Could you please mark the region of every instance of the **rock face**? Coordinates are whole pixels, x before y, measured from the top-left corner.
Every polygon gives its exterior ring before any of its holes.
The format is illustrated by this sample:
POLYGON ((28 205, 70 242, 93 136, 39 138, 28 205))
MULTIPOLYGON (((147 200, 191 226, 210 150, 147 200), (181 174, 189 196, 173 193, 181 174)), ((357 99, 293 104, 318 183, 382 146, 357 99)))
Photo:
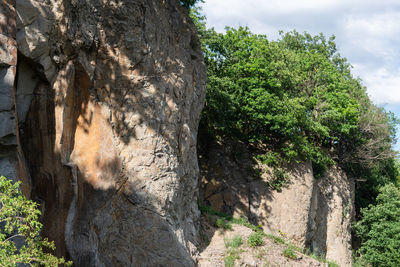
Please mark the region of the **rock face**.
POLYGON ((0 122, 0 169, 1 175, 5 175, 13 179, 16 179, 16 172, 18 161, 17 151, 16 124, 14 103, 16 67, 17 63, 17 50, 15 36, 16 27, 15 24, 15 4, 10 1, 2 1, 0 5, 0 122))
POLYGON ((313 193, 311 204, 310 220, 308 225, 306 245, 316 252, 324 253, 328 259, 333 259, 342 266, 351 266, 352 262, 351 231, 351 224, 354 212, 354 202, 355 194, 354 181, 347 178, 346 174, 337 166, 334 166, 327 171, 324 177, 318 179, 314 182, 313 193))
POLYGON ((24 178, 27 193, 31 193, 33 199, 40 202, 44 213, 44 234, 56 242, 57 254, 70 256, 76 266, 193 266, 197 243, 197 193, 198 169, 196 153, 197 130, 200 113, 204 103, 205 85, 205 68, 196 32, 185 10, 174 0, 157 1, 129 0, 110 1, 94 0, 77 1, 73 0, 17 0, 15 4, 8 0, 0 4, 0 51, 2 83, 0 87, 0 120, 8 122, 0 125, 0 169, 6 176, 24 178), (14 26, 6 21, 12 19, 5 12, 14 14, 14 26), (28 167, 21 166, 27 162, 28 167))
POLYGON ((238 143, 221 145, 214 142, 208 142, 200 139, 199 159, 201 178, 201 184, 200 197, 205 204, 213 206, 216 210, 237 216, 246 216, 252 223, 262 225, 264 231, 285 237, 298 246, 307 248, 321 255, 326 255, 327 259, 336 261, 340 266, 351 266, 352 259, 351 250, 351 222, 353 215, 354 191, 354 182, 336 165, 326 172, 324 176, 317 179, 314 177, 311 162, 307 161, 293 164, 289 166, 290 184, 279 192, 270 188, 268 184, 272 176, 266 172, 260 176, 254 174, 254 164, 250 159, 250 153, 243 144, 238 143))
MULTIPOLYGON (((173 0, 80 0, 4 0, 0 5, 0 175, 22 180, 24 194, 41 203, 44 225, 43 234, 56 242, 57 255, 70 257, 76 266, 193 266, 197 255, 198 229, 198 169, 196 151, 197 129, 205 92, 205 68, 198 39, 186 11, 173 0)), ((201 198, 216 209, 238 216, 247 216, 252 222, 263 225, 264 230, 290 238, 298 245, 305 246, 334 260, 343 266, 351 266, 350 240, 350 225, 353 212, 354 184, 338 167, 331 168, 323 178, 315 179, 310 162, 296 163, 291 166, 291 184, 280 192, 273 191, 268 187, 269 175, 258 177, 252 174, 253 165, 246 147, 238 144, 221 148, 212 144, 205 147, 200 155, 202 170, 201 198)))
POLYGON ((17 101, 20 96, 16 90, 17 51, 16 34, 16 16, 15 1, 11 0, 7 0, 0 3, 0 175, 5 176, 16 181, 17 177, 23 181, 22 190, 28 197, 30 193, 30 182, 23 153, 20 144, 17 105, 17 101))

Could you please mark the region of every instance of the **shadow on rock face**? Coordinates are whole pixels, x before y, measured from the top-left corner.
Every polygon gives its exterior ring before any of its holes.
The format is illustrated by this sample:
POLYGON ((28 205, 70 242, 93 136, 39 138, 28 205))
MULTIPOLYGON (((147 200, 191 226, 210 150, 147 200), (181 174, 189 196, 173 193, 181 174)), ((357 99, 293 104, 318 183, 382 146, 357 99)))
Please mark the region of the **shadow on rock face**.
MULTIPOLYGON (((290 240, 293 245, 309 249, 314 253, 337 262, 342 266, 351 266, 351 223, 353 214, 354 192, 354 182, 336 165, 329 168, 323 176, 318 179, 314 177, 311 161, 294 162, 285 167, 290 178, 289 183, 279 191, 274 190, 270 187, 271 175, 267 166, 261 166, 252 161, 252 151, 245 144, 235 141, 225 140, 217 141, 200 128, 199 137, 200 195, 200 203, 211 207, 215 210, 237 218, 245 216, 252 224, 261 226, 265 232, 290 240), (262 174, 256 174, 255 169, 262 169, 262 174)), ((211 228, 206 224, 201 234, 209 238, 215 233, 209 234, 211 228)), ((207 245, 200 247, 205 250, 207 245)))
POLYGON ((32 179, 32 196, 41 202, 44 213, 44 234, 56 242, 58 256, 68 254, 77 266, 117 265, 140 266, 190 266, 194 264, 191 257, 196 253, 197 235, 197 174, 196 142, 199 117, 204 102, 205 84, 205 69, 194 28, 184 10, 180 9, 175 1, 109 1, 60 1, 52 7, 41 1, 17 1, 17 11, 19 5, 18 40, 22 61, 30 66, 39 81, 33 93, 26 120, 21 122, 23 146, 32 179))

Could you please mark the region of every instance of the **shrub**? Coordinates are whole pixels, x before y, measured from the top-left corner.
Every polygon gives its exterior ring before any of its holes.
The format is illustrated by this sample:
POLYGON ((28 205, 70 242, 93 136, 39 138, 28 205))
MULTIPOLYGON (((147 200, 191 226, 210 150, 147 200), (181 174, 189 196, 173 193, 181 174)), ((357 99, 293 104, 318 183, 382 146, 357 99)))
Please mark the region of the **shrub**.
POLYGON ((353 226, 356 234, 361 240, 361 247, 359 252, 362 256, 362 260, 366 261, 374 266, 400 266, 400 210, 400 190, 392 184, 388 184, 380 189, 380 193, 376 200, 376 205, 369 205, 369 207, 361 210, 362 219, 353 226))
POLYGON ((0 179, 0 220, 1 224, 0 231, 0 266, 16 266, 20 264, 50 266, 56 266, 60 264, 64 264, 68 266, 72 264, 71 262, 66 263, 63 258, 58 258, 49 253, 44 252, 44 250, 55 250, 54 243, 40 237, 40 232, 43 225, 38 221, 41 213, 38 209, 38 205, 34 202, 26 199, 22 194, 19 188, 20 183, 13 183, 3 176, 0 179))
POLYGON ((261 232, 253 232, 248 238, 248 240, 247 240, 250 247, 254 247, 263 245, 264 241, 263 240, 263 236, 261 232))

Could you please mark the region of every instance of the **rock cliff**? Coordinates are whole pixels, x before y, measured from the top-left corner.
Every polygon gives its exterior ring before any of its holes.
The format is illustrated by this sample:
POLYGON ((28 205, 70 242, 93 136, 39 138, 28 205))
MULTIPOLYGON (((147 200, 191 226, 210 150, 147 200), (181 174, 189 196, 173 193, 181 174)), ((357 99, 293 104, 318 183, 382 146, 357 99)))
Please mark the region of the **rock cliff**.
POLYGON ((25 194, 40 202, 44 215, 44 235, 55 241, 58 255, 68 255, 77 266, 194 266, 193 257, 196 253, 197 237, 197 185, 198 169, 196 153, 197 128, 205 92, 205 68, 196 32, 185 10, 175 1, 113 0, 109 1, 95 0, 77 1, 7 0, 0 3, 0 81, 0 170, 2 175, 23 180, 25 194))
MULTIPOLYGON (((76 266, 194 266, 197 256, 199 212, 197 207, 199 172, 196 147, 199 118, 204 103, 205 85, 205 67, 196 32, 185 10, 174 0, 151 1, 137 0, 4 0, 0 5, 0 175, 22 180, 24 194, 40 203, 43 213, 44 235, 55 241, 58 255, 71 258, 76 266)), ((201 200, 218 210, 237 216, 246 216, 254 223, 262 225, 264 230, 290 238, 297 245, 307 247, 336 261, 343 266, 351 266, 350 227, 353 212, 354 184, 339 167, 335 166, 319 179, 315 179, 310 162, 295 163, 290 166, 291 184, 280 192, 269 189, 269 175, 256 176, 250 171, 254 168, 248 148, 239 143, 222 147, 215 143, 202 143, 199 157, 201 165, 201 200)))
POLYGON ((254 169, 261 167, 251 160, 251 154, 244 144, 226 141, 222 144, 202 137, 199 141, 200 147, 199 151, 200 177, 200 197, 205 205, 210 205, 218 211, 237 216, 243 216, 249 219, 254 225, 261 225, 264 231, 289 239, 294 245, 306 248, 317 254, 325 256, 329 260, 333 260, 341 266, 351 266, 352 261, 351 242, 351 222, 354 211, 354 181, 348 177, 338 166, 334 166, 318 179, 314 177, 311 162, 307 161, 291 164, 288 168, 290 179, 288 186, 283 188, 280 192, 272 189, 268 184, 272 177, 266 170, 261 176, 255 174, 254 169))

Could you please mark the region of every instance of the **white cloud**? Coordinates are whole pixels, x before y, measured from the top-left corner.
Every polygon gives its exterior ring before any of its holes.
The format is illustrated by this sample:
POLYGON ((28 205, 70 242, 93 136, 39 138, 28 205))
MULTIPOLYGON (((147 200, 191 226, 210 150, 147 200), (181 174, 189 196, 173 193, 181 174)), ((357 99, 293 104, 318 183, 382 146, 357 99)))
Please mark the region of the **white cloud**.
MULTIPOLYGON (((400 68, 393 70, 387 69, 384 67, 379 68, 371 70, 365 70, 362 72, 364 76, 363 80, 364 80, 367 90, 369 94, 376 104, 383 105, 389 104, 390 105, 400 105, 400 68)), ((361 69, 364 67, 355 65, 355 68, 359 68, 361 69)))
POLYGON ((393 59, 397 61, 397 57, 400 53, 400 47, 397 45, 400 41, 400 12, 395 12, 391 11, 389 12, 375 14, 371 16, 365 15, 349 15, 344 18, 342 25, 344 34, 348 39, 349 44, 358 49, 365 50, 366 54, 370 53, 372 56, 385 57, 385 61, 389 62, 393 59))

